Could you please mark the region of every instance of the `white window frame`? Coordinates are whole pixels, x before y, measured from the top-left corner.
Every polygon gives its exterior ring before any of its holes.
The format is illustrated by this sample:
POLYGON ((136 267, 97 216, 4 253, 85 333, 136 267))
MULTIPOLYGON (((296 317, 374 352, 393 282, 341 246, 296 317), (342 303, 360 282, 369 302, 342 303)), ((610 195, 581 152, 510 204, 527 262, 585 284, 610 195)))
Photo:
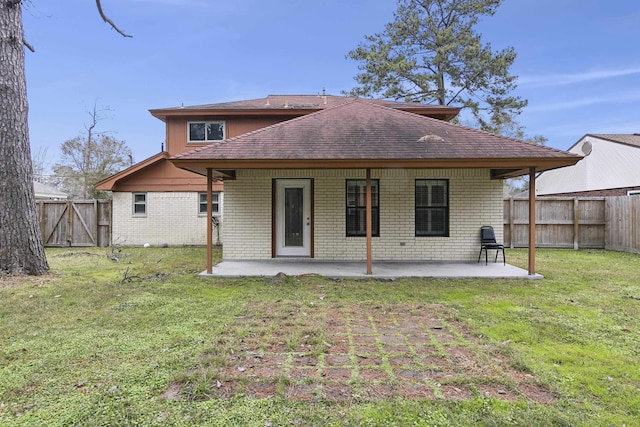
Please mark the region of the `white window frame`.
POLYGON ((146 216, 147 214, 147 193, 145 192, 134 192, 136 193, 132 193, 132 214, 135 216, 146 216), (138 206, 143 206, 144 211, 142 212, 136 212, 136 207, 138 206), (138 201, 136 200, 136 196, 143 196, 143 200, 142 201, 138 201))
POLYGON ((191 144, 207 144, 212 142, 219 141, 226 139, 226 121, 222 120, 216 121, 188 121, 186 129, 187 135, 187 142, 191 144), (222 139, 208 139, 208 135, 206 133, 206 129, 208 124, 213 124, 222 125, 222 139), (201 124, 205 126, 205 140, 191 140, 191 125, 196 125, 201 124))
MULTIPOLYGON (((220 192, 212 192, 212 201, 213 215, 216 217, 221 215, 221 211, 222 193, 220 192)), ((207 204, 206 200, 207 194, 206 192, 198 192, 198 216, 205 216, 207 213, 206 208, 207 204)))
POLYGON ((628 190, 627 193, 628 196, 635 195, 640 195, 640 190, 628 190))

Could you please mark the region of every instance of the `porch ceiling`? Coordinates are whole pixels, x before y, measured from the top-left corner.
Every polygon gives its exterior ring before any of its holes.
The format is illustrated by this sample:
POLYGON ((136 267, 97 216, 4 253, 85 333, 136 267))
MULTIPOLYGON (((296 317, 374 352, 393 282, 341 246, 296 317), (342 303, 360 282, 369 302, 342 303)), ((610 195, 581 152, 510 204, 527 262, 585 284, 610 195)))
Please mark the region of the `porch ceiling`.
POLYGON ((175 159, 171 160, 175 166, 205 176, 207 169, 212 169, 214 177, 220 179, 235 179, 236 170, 254 169, 491 169, 491 179, 506 179, 529 174, 531 166, 535 168, 536 173, 544 171, 574 165, 580 158, 558 158, 542 159, 538 158, 524 159, 439 159, 435 160, 425 159, 386 159, 382 160, 344 159, 329 159, 325 160, 315 159, 257 159, 253 160, 235 159, 212 160, 196 159, 175 159))

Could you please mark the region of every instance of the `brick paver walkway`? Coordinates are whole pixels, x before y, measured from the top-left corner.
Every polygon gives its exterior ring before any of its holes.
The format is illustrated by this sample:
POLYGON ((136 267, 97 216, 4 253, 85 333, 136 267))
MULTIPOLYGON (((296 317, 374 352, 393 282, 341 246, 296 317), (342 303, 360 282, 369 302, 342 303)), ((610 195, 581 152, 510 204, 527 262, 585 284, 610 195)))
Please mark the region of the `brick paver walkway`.
POLYGON ((220 342, 226 353, 211 388, 213 397, 224 398, 240 395, 256 398, 282 397, 310 401, 324 400, 341 402, 372 401, 397 397, 408 399, 468 399, 478 396, 489 396, 504 400, 525 400, 539 402, 551 402, 555 400, 553 393, 539 384, 533 376, 509 367, 507 359, 472 335, 470 330, 456 320, 449 310, 439 305, 387 304, 383 305, 322 303, 314 304, 255 303, 248 306, 244 315, 235 319, 220 342))

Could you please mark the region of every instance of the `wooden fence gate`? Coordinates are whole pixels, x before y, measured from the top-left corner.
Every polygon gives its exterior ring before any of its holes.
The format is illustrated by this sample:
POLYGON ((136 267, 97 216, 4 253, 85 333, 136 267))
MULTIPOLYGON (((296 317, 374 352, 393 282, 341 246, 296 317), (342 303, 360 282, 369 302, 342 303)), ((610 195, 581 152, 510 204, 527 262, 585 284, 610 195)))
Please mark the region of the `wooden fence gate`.
POLYGON ((112 205, 110 200, 88 200, 60 201, 40 200, 36 202, 42 240, 46 247, 70 247, 109 246, 111 238, 111 211, 112 205))

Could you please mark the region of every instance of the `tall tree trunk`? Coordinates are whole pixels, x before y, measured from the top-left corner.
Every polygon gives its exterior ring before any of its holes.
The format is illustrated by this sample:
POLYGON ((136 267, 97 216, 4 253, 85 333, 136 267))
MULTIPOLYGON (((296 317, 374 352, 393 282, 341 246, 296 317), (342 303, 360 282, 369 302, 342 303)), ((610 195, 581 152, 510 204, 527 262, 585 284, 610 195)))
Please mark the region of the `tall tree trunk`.
POLYGON ((38 275, 49 271, 40 234, 37 218, 30 153, 28 129, 28 110, 26 86, 21 3, 19 0, 0 0, 0 271, 12 273, 38 275))

